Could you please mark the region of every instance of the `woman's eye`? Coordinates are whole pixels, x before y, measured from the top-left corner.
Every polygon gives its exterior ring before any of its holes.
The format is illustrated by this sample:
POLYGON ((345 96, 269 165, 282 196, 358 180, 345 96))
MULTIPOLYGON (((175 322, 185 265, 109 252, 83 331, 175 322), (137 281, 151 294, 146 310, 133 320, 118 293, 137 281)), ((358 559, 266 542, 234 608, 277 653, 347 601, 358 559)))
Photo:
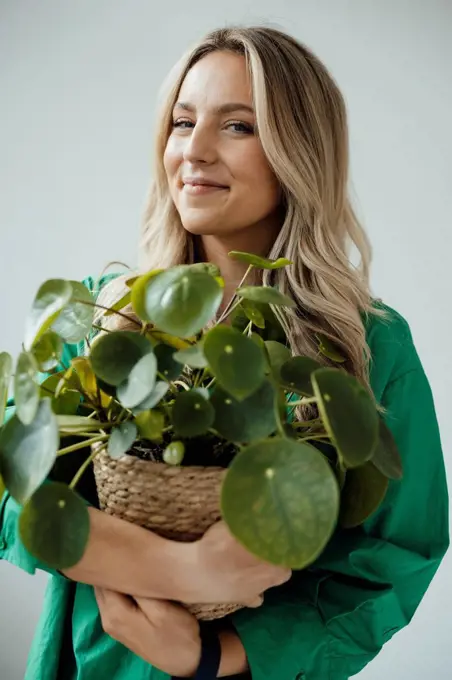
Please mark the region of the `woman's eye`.
POLYGON ((253 134, 254 130, 253 126, 252 125, 240 122, 232 122, 227 125, 228 128, 232 128, 234 132, 240 133, 243 134, 253 134))
POLYGON ((193 122, 189 120, 182 120, 184 119, 180 120, 173 121, 173 128, 188 129, 194 126, 193 122))

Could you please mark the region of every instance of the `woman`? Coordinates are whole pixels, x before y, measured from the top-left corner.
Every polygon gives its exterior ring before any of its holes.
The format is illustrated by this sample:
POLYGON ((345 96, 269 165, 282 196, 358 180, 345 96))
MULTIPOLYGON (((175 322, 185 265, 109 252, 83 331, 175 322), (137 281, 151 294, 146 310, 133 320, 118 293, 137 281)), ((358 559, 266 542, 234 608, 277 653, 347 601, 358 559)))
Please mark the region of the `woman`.
MULTIPOLYGON (((284 570, 259 563, 237 545, 221 522, 195 545, 178 545, 91 509, 92 532, 86 554, 77 566, 51 579, 43 615, 29 661, 27 680, 92 680, 96 677, 123 680, 193 676, 200 662, 201 646, 198 622, 174 601, 242 601, 252 605, 220 623, 221 661, 218 677, 249 672, 254 680, 342 680, 362 670, 392 635, 410 622, 448 546, 448 504, 442 453, 431 393, 406 322, 400 315, 372 299, 367 281, 371 248, 347 198, 348 148, 346 117, 342 95, 323 65, 308 50, 286 34, 267 28, 217 30, 205 38, 176 68, 160 119, 154 178, 146 214, 142 252, 146 270, 201 259, 216 262, 226 280, 224 306, 244 272, 241 264, 227 258, 230 249, 287 257, 295 263, 284 272, 267 273, 264 278, 297 300, 298 307, 280 318, 294 352, 316 356, 318 331, 332 338, 346 358, 345 367, 371 389, 383 411, 404 459, 404 480, 392 484, 382 506, 360 530, 337 532, 327 551, 310 569, 291 575, 284 570), (361 255, 360 269, 349 264, 348 245, 353 244, 361 255), (263 605, 259 594, 277 584, 265 597, 263 605)), ((39 565, 22 549, 16 535, 17 506, 5 496, 2 514, 3 556, 32 573, 39 565)), ((123 276, 96 285, 103 305, 112 303, 124 290, 123 276)), ((65 363, 84 348, 66 346, 65 363)))

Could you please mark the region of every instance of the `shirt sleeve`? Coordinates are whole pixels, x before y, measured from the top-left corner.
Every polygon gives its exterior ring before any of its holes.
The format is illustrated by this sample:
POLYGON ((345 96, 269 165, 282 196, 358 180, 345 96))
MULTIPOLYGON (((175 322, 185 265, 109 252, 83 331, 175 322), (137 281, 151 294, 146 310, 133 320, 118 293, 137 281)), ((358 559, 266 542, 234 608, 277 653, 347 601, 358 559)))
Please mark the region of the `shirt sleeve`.
POLYGON ((257 610, 244 609, 233 615, 232 620, 246 650, 253 680, 326 680, 344 680, 357 673, 378 654, 385 642, 410 622, 432 579, 448 547, 448 495, 440 439, 431 390, 416 353, 412 367, 387 385, 382 398, 386 421, 395 438, 403 460, 404 475, 402 480, 391 482, 384 502, 377 512, 359 529, 337 532, 327 550, 311 569, 295 573, 289 583, 266 594, 264 605, 257 610))

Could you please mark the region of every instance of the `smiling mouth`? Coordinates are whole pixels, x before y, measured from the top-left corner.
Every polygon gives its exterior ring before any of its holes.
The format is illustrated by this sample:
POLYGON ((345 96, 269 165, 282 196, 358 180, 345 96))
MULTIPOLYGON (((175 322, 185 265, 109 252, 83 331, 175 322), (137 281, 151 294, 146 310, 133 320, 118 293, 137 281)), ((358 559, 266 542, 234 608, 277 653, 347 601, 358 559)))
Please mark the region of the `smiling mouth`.
POLYGON ((188 194, 195 196, 208 194, 215 193, 221 191, 229 190, 229 187, 225 186, 216 185, 210 184, 196 184, 188 183, 183 185, 183 191, 188 194))

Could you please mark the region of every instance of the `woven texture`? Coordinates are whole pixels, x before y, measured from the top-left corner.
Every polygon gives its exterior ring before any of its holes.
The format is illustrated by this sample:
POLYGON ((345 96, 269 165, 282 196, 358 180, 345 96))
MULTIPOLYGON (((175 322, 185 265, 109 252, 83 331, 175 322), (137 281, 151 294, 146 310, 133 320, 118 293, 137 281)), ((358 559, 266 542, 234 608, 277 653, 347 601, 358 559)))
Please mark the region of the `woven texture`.
MULTIPOLYGON (((187 542, 199 539, 207 529, 221 518, 219 498, 221 486, 226 470, 219 467, 194 467, 172 466, 141 459, 128 454, 115 461, 104 452, 100 452, 94 460, 94 471, 99 499, 101 509, 110 514, 148 529, 168 539, 187 542)), ((191 604, 186 607, 200 620, 210 620, 220 618, 240 609, 243 605, 227 604, 212 605, 198 604, 191 604)))

